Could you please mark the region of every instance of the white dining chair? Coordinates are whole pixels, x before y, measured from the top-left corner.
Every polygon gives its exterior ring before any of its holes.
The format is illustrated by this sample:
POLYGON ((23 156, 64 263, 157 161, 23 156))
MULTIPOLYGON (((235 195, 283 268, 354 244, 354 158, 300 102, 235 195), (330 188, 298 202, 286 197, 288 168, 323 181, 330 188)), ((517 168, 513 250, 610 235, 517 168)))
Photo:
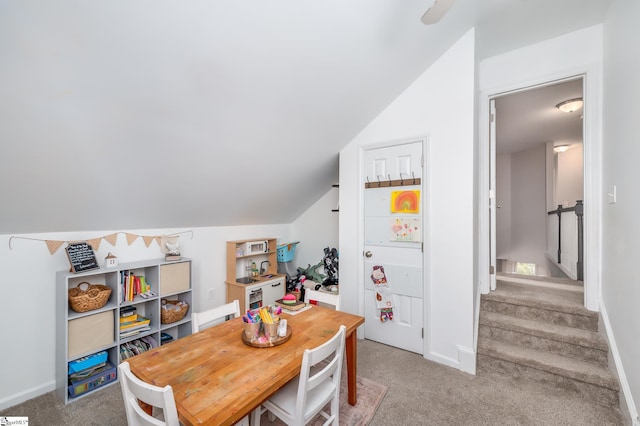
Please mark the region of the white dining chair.
POLYGON ((340 297, 339 293, 332 293, 321 291, 309 289, 305 289, 305 293, 304 302, 308 304, 312 300, 322 303, 330 304, 330 305, 334 306, 336 310, 340 310, 340 297))
POLYGON ((120 380, 127 418, 127 424, 130 426, 179 426, 179 422, 172 387, 168 385, 162 388, 147 383, 141 380, 131 372, 129 363, 125 361, 118 366, 120 380), (152 414, 147 413, 140 405, 138 401, 141 401, 153 407, 152 414))
POLYGON ((240 316, 240 307, 238 299, 234 301, 199 313, 192 313, 191 317, 192 333, 196 333, 207 326, 212 325, 220 320, 224 319, 228 316, 232 316, 235 318, 240 316))
POLYGON ((346 327, 341 325, 338 332, 328 341, 314 349, 305 349, 303 356, 300 374, 262 403, 263 404, 252 412, 252 426, 260 426, 260 416, 266 411, 270 413, 269 417, 276 416, 289 426, 301 426, 306 424, 319 413, 326 420, 323 425, 332 424, 336 426, 339 424, 339 404, 341 373, 345 343, 346 327), (331 400, 330 413, 321 410, 331 400), (322 365, 320 369, 312 367, 322 365))

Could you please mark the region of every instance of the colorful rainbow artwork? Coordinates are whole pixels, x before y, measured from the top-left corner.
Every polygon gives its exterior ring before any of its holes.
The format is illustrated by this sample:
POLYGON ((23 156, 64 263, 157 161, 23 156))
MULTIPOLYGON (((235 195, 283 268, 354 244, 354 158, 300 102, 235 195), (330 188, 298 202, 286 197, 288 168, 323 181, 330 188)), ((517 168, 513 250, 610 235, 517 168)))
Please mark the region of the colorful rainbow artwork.
POLYGON ((412 190, 410 191, 392 191, 391 198, 391 213, 419 213, 419 208, 420 190, 412 190))

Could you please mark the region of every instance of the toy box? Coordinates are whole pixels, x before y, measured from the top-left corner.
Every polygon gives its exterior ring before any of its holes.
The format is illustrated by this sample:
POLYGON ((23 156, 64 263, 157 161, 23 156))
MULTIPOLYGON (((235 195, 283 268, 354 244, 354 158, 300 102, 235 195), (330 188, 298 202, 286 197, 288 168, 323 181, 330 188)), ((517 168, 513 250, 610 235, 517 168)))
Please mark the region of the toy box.
POLYGON ((70 397, 73 398, 77 397, 83 394, 94 390, 116 380, 117 376, 116 368, 108 360, 105 365, 99 368, 89 377, 82 379, 69 379, 70 384, 68 387, 70 397))

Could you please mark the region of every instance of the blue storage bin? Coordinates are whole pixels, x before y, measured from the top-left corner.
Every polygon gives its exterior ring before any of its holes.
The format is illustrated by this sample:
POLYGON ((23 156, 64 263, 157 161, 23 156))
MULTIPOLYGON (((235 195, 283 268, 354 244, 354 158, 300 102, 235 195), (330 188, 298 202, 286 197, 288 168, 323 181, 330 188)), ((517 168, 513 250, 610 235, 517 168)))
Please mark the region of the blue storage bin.
POLYGON ((81 380, 77 379, 69 379, 70 384, 68 387, 69 397, 74 398, 86 393, 92 391, 116 380, 117 376, 116 367, 107 361, 105 365, 95 371, 93 375, 81 380))
POLYGON ((283 262, 288 262, 293 260, 294 255, 296 246, 300 241, 281 245, 277 246, 277 261, 282 263, 283 262))

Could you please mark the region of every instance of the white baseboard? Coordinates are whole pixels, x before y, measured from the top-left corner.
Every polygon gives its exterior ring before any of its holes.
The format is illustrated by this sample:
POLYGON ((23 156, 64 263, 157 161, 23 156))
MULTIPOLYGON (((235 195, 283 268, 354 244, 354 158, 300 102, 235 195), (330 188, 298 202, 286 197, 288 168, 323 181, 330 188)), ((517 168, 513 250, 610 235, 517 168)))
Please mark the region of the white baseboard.
POLYGON ((458 345, 458 353, 460 370, 467 373, 475 375, 476 373, 476 355, 475 351, 471 348, 466 347, 458 345))
POLYGON ((600 311, 605 329, 611 352, 615 366, 623 396, 631 419, 634 426, 640 426, 640 421, 638 418, 638 413, 634 403, 628 381, 625 374, 623 365, 617 347, 604 302, 600 296, 599 304, 600 306, 600 311))
POLYGON ((438 354, 432 353, 426 353, 423 357, 431 361, 451 367, 460 370, 460 363, 459 361, 449 357, 438 354))
POLYGON ((434 362, 448 366, 470 374, 475 374, 476 368, 476 360, 475 353, 472 349, 458 345, 458 355, 459 359, 455 359, 450 357, 438 354, 432 353, 425 354, 424 358, 434 362))
POLYGON ((9 408, 44 394, 55 390, 55 380, 42 384, 42 385, 22 392, 0 400, 0 410, 5 410, 9 408))

